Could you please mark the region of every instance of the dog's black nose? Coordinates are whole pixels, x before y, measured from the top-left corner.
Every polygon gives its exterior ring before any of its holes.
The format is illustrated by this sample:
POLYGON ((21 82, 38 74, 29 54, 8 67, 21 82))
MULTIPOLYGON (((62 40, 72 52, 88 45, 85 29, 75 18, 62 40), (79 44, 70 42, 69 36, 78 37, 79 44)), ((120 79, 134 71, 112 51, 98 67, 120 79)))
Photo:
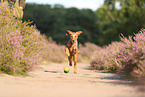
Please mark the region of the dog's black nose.
POLYGON ((72 41, 75 42, 75 40, 72 41))

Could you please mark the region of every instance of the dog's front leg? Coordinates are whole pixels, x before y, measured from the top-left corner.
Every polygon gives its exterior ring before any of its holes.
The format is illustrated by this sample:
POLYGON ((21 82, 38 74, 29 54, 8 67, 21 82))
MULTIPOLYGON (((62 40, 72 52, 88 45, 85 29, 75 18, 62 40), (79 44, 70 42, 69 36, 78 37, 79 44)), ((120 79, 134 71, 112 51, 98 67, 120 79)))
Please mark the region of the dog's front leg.
POLYGON ((70 56, 70 52, 68 48, 69 47, 65 47, 65 51, 67 56, 70 56))
POLYGON ((72 56, 70 55, 69 57, 68 55, 69 65, 72 66, 72 56))
POLYGON ((78 54, 77 52, 74 56, 74 73, 77 74, 77 62, 78 54))

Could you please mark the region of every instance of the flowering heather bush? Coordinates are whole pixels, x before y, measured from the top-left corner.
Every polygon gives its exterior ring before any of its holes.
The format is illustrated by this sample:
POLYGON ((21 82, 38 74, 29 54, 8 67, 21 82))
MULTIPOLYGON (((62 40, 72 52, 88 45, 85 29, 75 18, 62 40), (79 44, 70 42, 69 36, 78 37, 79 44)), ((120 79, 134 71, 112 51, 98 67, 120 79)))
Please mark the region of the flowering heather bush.
MULTIPOLYGON (((45 44, 46 42, 45 49, 45 56, 44 54, 45 58, 44 59, 52 62, 56 62, 60 63, 66 61, 68 61, 67 56, 65 53, 65 46, 63 45, 57 45, 54 41, 50 40, 52 41, 47 41, 47 38, 45 43, 44 41, 45 44)), ((101 47, 94 45, 96 44, 90 43, 85 43, 84 47, 83 45, 80 45, 79 47, 80 55, 79 53, 78 60, 79 62, 83 62, 85 60, 89 60, 91 55, 92 55, 95 50, 100 48, 101 47)))
POLYGON ((86 42, 88 43, 86 43, 83 45, 80 44, 79 47, 80 54, 78 59, 80 60, 78 61, 89 60, 90 59, 92 54, 93 54, 93 52, 100 49, 101 47, 98 46, 92 43, 86 42))
POLYGON ((124 72, 129 73, 134 73, 138 74, 143 75, 145 74, 145 29, 142 29, 137 35, 136 33, 134 37, 129 36, 129 39, 128 39, 122 35, 121 41, 125 44, 124 45, 121 49, 120 53, 118 54, 118 58, 121 63, 121 64, 123 68, 124 72))
POLYGON ((67 59, 67 56, 65 54, 65 46, 61 45, 57 45, 54 41, 48 41, 47 38, 45 43, 46 43, 45 48, 44 52, 45 50, 44 58, 43 56, 44 59, 49 61, 52 62, 62 63, 63 62, 67 59))
POLYGON ((17 20, 14 18, 9 10, 9 6, 6 4, 2 3, 2 5, 0 2, 0 70, 6 73, 11 74, 22 74, 27 72, 35 68, 37 64, 39 64, 41 61, 41 57, 40 57, 42 53, 41 51, 43 47, 43 45, 41 41, 42 39, 42 35, 41 37, 39 31, 36 30, 34 26, 29 27, 27 22, 22 23, 20 20, 17 20))
POLYGON ((105 47, 104 47, 101 49, 95 51, 94 54, 91 59, 90 62, 92 68, 100 70, 107 70, 116 71, 120 69, 121 67, 120 63, 116 56, 117 56, 117 52, 118 54, 120 50, 118 49, 120 49, 118 43, 119 42, 113 42, 113 43, 105 47))
POLYGON ((49 48, 48 49, 49 57, 48 55, 48 60, 52 61, 53 62, 57 62, 61 63, 62 62, 66 59, 65 50, 65 46, 61 46, 54 43, 49 43, 48 46, 49 48))
MULTIPOLYGON (((49 41, 48 42, 49 38, 48 40, 44 35, 45 39, 45 42, 42 43, 45 43, 45 49, 43 51, 46 53, 43 55, 43 59, 47 60, 51 62, 56 62, 60 63, 66 61, 68 61, 67 55, 65 53, 65 46, 63 45, 59 45, 55 43, 52 39, 49 41)), ((79 49, 80 53, 78 57, 78 61, 81 62, 83 62, 85 60, 89 60, 90 58, 90 57, 96 49, 100 49, 100 47, 95 45, 96 44, 90 43, 85 43, 84 47, 83 45, 79 45, 79 49)))
POLYGON ((114 42, 108 46, 103 48, 100 50, 95 52, 91 59, 90 63, 93 68, 98 69, 105 69, 113 71, 122 71, 128 74, 133 74, 144 75, 145 73, 145 31, 143 28, 139 33, 134 35, 134 37, 130 36, 129 37, 128 39, 122 35, 121 42, 114 42))

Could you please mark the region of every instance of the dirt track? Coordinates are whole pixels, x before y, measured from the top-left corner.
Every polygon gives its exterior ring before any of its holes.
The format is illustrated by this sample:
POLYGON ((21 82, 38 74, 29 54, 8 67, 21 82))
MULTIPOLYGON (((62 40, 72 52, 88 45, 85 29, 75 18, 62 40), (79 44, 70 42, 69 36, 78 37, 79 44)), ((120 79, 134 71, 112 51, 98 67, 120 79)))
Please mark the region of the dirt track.
POLYGON ((73 67, 71 67, 70 72, 71 73, 65 74, 63 72, 63 68, 68 64, 66 63, 60 64, 52 63, 48 65, 40 65, 40 68, 35 71, 31 72, 30 71, 30 76, 24 77, 12 76, 4 74, 0 74, 0 97, 145 97, 145 92, 139 90, 141 90, 140 86, 132 84, 132 81, 121 80, 120 77, 115 74, 107 73, 102 73, 97 71, 91 70, 88 69, 88 64, 79 63, 78 70, 78 74, 74 74, 73 71, 73 67))

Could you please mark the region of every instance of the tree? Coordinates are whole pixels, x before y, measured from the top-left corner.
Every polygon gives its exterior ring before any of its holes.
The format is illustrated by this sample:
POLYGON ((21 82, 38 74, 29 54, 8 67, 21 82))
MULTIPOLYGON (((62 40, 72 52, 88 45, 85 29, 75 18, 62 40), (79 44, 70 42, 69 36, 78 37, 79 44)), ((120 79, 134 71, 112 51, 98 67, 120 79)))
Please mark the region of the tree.
POLYGON ((99 38, 101 44, 108 44, 112 42, 112 41, 119 40, 119 36, 121 32, 122 33, 126 36, 131 35, 133 35, 133 33, 137 33, 140 29, 145 27, 145 17, 144 19, 145 11, 145 0, 105 0, 104 3, 104 5, 96 11, 96 14, 98 18, 97 24, 99 25, 100 30, 102 37, 99 38), (115 4, 118 2, 120 5, 120 9, 115 8, 115 4))
POLYGON ((72 7, 73 8, 63 8, 65 7, 59 4, 53 5, 55 6, 36 4, 26 4, 26 7, 24 11, 24 20, 28 20, 35 21, 32 23, 37 25, 35 26, 40 30, 42 34, 46 34, 47 37, 52 37, 54 41, 55 41, 60 44, 66 44, 68 39, 69 38, 65 35, 66 31, 66 30, 79 31, 79 30, 83 31, 83 33, 79 39, 79 40, 82 44, 86 42, 91 42, 99 44, 98 43, 98 36, 99 31, 98 30, 98 26, 96 25, 96 21, 97 19, 95 14, 92 10, 88 9, 84 9, 80 10, 76 8, 72 7))

